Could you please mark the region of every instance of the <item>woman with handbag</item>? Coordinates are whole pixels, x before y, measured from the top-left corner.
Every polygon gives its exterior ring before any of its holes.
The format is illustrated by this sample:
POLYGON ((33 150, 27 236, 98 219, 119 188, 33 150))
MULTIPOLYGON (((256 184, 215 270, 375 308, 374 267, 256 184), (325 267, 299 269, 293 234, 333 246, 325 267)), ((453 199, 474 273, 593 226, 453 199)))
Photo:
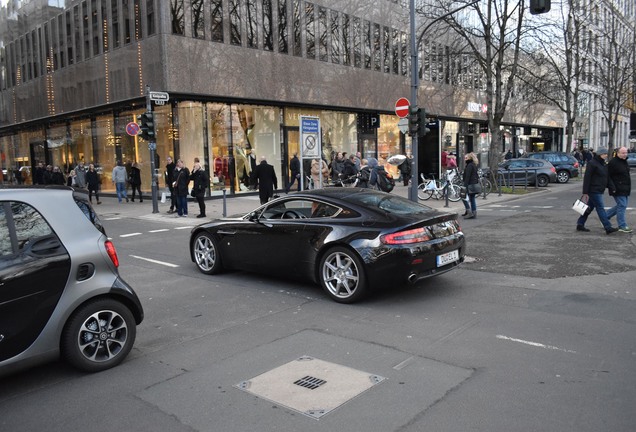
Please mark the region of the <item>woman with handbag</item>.
POLYGON ((192 189, 191 195, 195 198, 199 206, 200 212, 196 217, 201 218, 206 217, 206 207, 204 199, 206 190, 209 186, 209 177, 205 170, 201 166, 200 162, 196 158, 195 161, 192 172, 190 176, 190 180, 194 181, 194 185, 192 189))
POLYGON ((463 183, 466 188, 466 198, 462 201, 466 209, 463 216, 467 219, 471 219, 476 218, 477 214, 476 197, 481 191, 481 186, 479 182, 478 170, 477 166, 478 160, 475 154, 471 152, 465 155, 465 168, 463 174, 463 183))

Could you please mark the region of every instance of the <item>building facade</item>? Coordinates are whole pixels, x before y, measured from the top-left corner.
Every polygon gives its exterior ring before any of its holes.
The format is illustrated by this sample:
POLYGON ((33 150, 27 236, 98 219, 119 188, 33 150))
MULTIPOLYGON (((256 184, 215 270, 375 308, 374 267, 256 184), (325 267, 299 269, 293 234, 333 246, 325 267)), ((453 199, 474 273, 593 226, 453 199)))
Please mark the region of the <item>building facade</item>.
MULTIPOLYGON (((0 149, 4 181, 33 182, 30 174, 38 163, 56 165, 67 171, 80 161, 96 164, 104 192, 115 189, 109 178, 116 161, 137 161, 142 170, 142 188, 150 189, 151 167, 147 141, 127 133, 127 126, 146 110, 146 90, 168 92, 169 102, 153 105, 157 132, 156 164, 162 173, 166 156, 182 159, 189 168, 195 156, 203 162, 213 181, 211 196, 226 190, 231 194, 249 192, 249 174, 262 155, 275 167, 281 189, 288 180, 288 161, 299 149, 299 116, 307 115, 320 118, 323 155, 330 162, 333 152, 362 153, 363 157, 386 159, 389 155, 410 153, 410 138, 401 133, 394 107, 397 99, 410 93, 410 63, 407 4, 393 0, 316 1, 298 0, 12 0, 0 10, 0 149)), ((421 48, 419 100, 428 113, 430 133, 419 143, 419 166, 422 173, 438 172, 441 150, 486 152, 489 145, 483 80, 468 58, 451 54, 443 42, 428 40, 421 48)), ((506 116, 506 140, 500 144, 502 153, 515 140, 526 152, 538 148, 561 149, 562 119, 555 107, 525 106, 519 100, 506 116)))

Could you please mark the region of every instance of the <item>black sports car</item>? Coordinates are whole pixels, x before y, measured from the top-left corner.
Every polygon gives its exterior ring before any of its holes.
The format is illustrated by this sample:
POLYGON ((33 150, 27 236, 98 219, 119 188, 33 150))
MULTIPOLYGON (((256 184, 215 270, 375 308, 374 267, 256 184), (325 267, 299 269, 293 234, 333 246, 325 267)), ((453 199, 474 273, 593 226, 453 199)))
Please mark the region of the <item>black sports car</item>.
POLYGON ((196 227, 191 231, 190 246, 191 259, 204 274, 215 274, 224 269, 234 269, 292 277, 298 276, 320 283, 328 295, 337 302, 350 303, 360 299, 373 287, 392 287, 449 271, 464 260, 465 240, 455 213, 442 212, 398 196, 364 188, 327 188, 293 193, 270 202, 241 217, 220 219, 196 227))

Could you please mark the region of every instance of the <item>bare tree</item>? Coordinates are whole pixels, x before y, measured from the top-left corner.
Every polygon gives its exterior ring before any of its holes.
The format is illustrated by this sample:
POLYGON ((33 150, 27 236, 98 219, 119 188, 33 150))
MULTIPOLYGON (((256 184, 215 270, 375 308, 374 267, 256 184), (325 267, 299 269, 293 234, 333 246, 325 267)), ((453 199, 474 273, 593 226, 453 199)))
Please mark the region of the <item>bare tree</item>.
POLYGON ((600 106, 600 110, 608 128, 608 148, 610 152, 614 146, 614 138, 618 121, 625 109, 633 103, 634 77, 635 73, 633 64, 635 60, 633 24, 628 23, 621 17, 615 14, 611 14, 598 29, 598 40, 589 41, 588 46, 593 48, 593 52, 589 51, 589 56, 587 60, 592 63, 593 69, 587 80, 594 80, 590 92, 596 96, 600 106))
MULTIPOLYGON (((487 116, 489 129, 492 137, 489 148, 488 165, 495 168, 499 160, 500 148, 502 141, 502 133, 500 126, 513 92, 515 79, 517 74, 521 49, 521 42, 524 36, 524 22, 525 0, 485 0, 466 9, 471 13, 452 14, 443 21, 465 42, 467 50, 471 52, 485 79, 485 91, 488 109, 487 116)), ((458 5, 455 1, 441 6, 442 13, 447 12, 458 5)))
POLYGON ((566 120, 567 150, 571 149, 574 130, 580 99, 585 50, 582 41, 584 35, 585 23, 590 18, 583 8, 574 7, 575 0, 564 0, 558 14, 553 15, 552 20, 545 16, 541 17, 542 25, 532 27, 529 31, 532 36, 524 57, 530 61, 521 62, 518 76, 520 81, 526 88, 524 94, 535 94, 557 107, 565 114, 566 120))

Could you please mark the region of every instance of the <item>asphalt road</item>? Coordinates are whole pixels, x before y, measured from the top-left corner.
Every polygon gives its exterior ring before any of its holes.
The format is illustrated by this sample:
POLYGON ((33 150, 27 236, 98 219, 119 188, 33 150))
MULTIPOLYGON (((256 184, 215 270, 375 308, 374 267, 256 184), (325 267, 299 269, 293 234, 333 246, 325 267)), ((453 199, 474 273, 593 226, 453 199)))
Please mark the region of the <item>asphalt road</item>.
MULTIPOLYGON (((580 193, 580 183, 574 182, 511 201, 479 201, 478 219, 462 222, 468 243, 469 261, 454 271, 409 287, 392 287, 356 305, 333 304, 315 285, 236 272, 210 277, 198 272, 188 258, 188 226, 125 217, 103 221, 119 252, 122 276, 137 289, 146 311, 146 320, 139 326, 136 346, 124 365, 96 375, 83 375, 58 362, 0 379, 0 431, 311 431, 490 431, 592 431, 633 432, 636 428, 636 246, 633 234, 606 234, 593 214, 588 223, 591 233, 575 232, 576 214, 569 208, 580 193), (286 366, 306 358, 307 372, 353 393, 352 397, 342 401, 344 390, 336 394, 311 389, 309 414, 293 407, 300 397, 282 404, 289 386, 286 366), (375 378, 358 392, 358 374, 375 378), (319 359, 329 367, 311 368, 319 359)), ((628 209, 628 221, 636 226, 636 208, 628 209)))

